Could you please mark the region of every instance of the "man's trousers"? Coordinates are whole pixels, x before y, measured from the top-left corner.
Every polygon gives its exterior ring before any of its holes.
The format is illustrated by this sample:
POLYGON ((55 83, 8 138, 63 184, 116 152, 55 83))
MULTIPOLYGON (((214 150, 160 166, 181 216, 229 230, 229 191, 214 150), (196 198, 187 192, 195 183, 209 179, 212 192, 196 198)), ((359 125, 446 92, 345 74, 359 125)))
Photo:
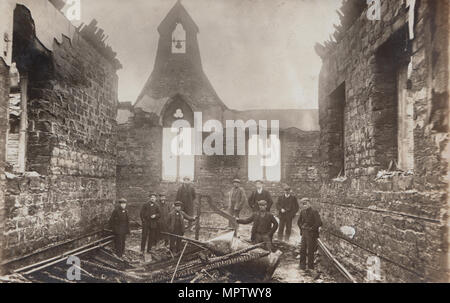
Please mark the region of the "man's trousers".
MULTIPOLYGON (((241 210, 233 209, 229 209, 229 214, 233 216, 234 217, 239 218, 239 217, 241 210)), ((232 222, 230 219, 229 221, 229 227, 234 227, 232 226, 232 222)))
POLYGON ((261 243, 265 243, 266 249, 270 252, 272 252, 272 239, 270 235, 268 234, 255 233, 254 243, 256 244, 261 243))
POLYGON ((114 243, 115 253, 118 255, 116 256, 122 257, 125 251, 125 247, 126 235, 125 233, 118 233, 120 234, 115 234, 114 243))
POLYGON ((292 227, 292 222, 293 218, 291 217, 284 216, 280 216, 280 219, 278 233, 278 238, 279 240, 283 240, 283 235, 285 241, 288 241, 290 238, 292 227))
POLYGON ((314 255, 317 248, 317 238, 314 232, 306 230, 305 229, 302 233, 300 252, 300 266, 302 269, 306 269, 306 260, 308 265, 308 269, 314 269, 314 255))
POLYGON ((147 245, 147 252, 150 252, 151 248, 157 244, 158 239, 158 235, 159 233, 157 228, 150 228, 146 226, 145 225, 142 229, 141 249, 141 252, 145 252, 145 251, 147 245))
POLYGON ((171 236, 170 237, 170 249, 173 254, 176 254, 180 252, 181 250, 181 239, 177 237, 171 236))

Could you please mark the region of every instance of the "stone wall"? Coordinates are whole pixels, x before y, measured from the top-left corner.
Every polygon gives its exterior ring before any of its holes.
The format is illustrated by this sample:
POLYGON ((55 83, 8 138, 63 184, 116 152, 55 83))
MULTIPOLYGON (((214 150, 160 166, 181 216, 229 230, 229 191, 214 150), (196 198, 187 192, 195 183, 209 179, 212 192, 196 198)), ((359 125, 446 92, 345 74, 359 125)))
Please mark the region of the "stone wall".
MULTIPOLYGON (((5 203, 5 191, 6 187, 4 174, 5 170, 5 166, 6 148, 5 150, 6 141, 7 119, 8 121, 7 111, 9 99, 9 69, 3 60, 4 59, 0 59, 0 245, 4 246, 3 245, 4 238, 3 240, 5 211, 4 207, 5 203)), ((0 251, 0 262, 2 259, 2 251, 0 251)), ((1 272, 1 266, 0 269, 1 272)))
POLYGON ((392 86, 393 66, 402 61, 409 62, 403 47, 407 40, 409 11, 400 1, 382 1, 382 21, 368 21, 365 11, 347 31, 343 37, 323 59, 319 93, 321 136, 322 183, 320 199, 316 202, 324 221, 322 237, 331 250, 360 281, 367 281, 368 271, 376 269, 377 263, 372 260, 380 260, 380 280, 397 282, 438 281, 448 280, 448 264, 446 259, 448 251, 447 230, 447 160, 445 154, 448 131, 448 28, 449 3, 445 1, 418 1, 415 10, 414 36, 409 47, 411 67, 408 85, 408 96, 414 105, 414 172, 404 172, 387 170, 397 155, 395 87, 392 86), (345 102, 343 118, 343 130, 336 132, 337 118, 333 92, 343 84, 345 88, 345 102), (345 178, 336 178, 339 174, 337 159, 342 159, 345 166, 345 178), (343 134, 344 148, 338 148, 343 134))
POLYGON ((3 247, 5 259, 10 259, 83 234, 103 228, 113 208, 116 195, 116 155, 117 125, 115 120, 117 111, 117 84, 116 65, 102 56, 100 52, 78 34, 72 41, 65 37, 60 44, 55 39, 52 53, 40 48, 26 49, 26 45, 39 45, 39 41, 35 34, 31 35, 23 27, 26 19, 32 22, 32 14, 24 7, 19 6, 15 15, 14 45, 13 58, 17 62, 22 74, 28 74, 28 129, 27 134, 26 173, 20 175, 8 174, 5 209, 5 242, 3 247), (35 56, 28 61, 26 56, 35 56))
MULTIPOLYGON (((133 219, 139 221, 138 213, 141 206, 148 198, 148 194, 153 191, 167 193, 169 201, 173 201, 180 183, 162 181, 162 129, 158 124, 159 118, 151 115, 142 113, 134 116, 130 123, 119 126, 117 181, 118 196, 128 199, 133 219)), ((318 152, 319 138, 319 132, 305 132, 293 129, 281 133, 281 141, 282 181, 290 184, 294 192, 300 197, 317 197, 319 186, 319 156, 318 152)), ((196 156, 195 163, 195 175, 194 186, 197 193, 211 196, 216 203, 223 207, 228 198, 228 193, 231 188, 233 179, 239 177, 248 196, 255 187, 254 182, 248 182, 248 162, 246 156, 196 156)), ((283 192, 280 182, 267 182, 265 186, 272 194, 274 199, 283 192)))

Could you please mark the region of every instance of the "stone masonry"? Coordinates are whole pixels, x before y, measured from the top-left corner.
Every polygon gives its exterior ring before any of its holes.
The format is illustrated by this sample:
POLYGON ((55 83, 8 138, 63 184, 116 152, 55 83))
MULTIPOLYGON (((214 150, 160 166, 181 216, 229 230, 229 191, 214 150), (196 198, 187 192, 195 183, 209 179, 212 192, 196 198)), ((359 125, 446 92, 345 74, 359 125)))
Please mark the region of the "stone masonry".
POLYGON ((382 1, 381 7, 382 21, 370 21, 366 16, 367 8, 355 17, 354 22, 341 32, 336 42, 330 43, 320 53, 324 62, 320 76, 320 115, 321 137, 320 147, 322 166, 321 172, 322 184, 317 206, 323 217, 324 224, 322 238, 332 251, 359 281, 419 282, 428 281, 448 281, 448 249, 447 210, 448 166, 446 152, 448 141, 448 114, 449 1, 417 1, 415 7, 406 7, 406 1, 382 1), (413 105, 414 170, 406 171, 396 170, 398 121, 395 78, 395 70, 402 64, 409 64, 407 98, 413 105), (409 25, 413 28, 414 37, 412 37, 409 25))
MULTIPOLYGON (((32 14, 25 6, 18 5, 14 14, 14 33, 13 60, 17 63, 20 73, 28 77, 28 124, 26 154, 26 172, 22 174, 15 174, 10 171, 7 175, 5 196, 4 223, 3 260, 9 260, 87 233, 103 229, 110 213, 113 209, 116 196, 116 155, 117 125, 115 121, 117 110, 117 93, 118 79, 115 71, 120 67, 116 60, 107 56, 101 43, 95 44, 87 31, 79 31, 71 41, 65 36, 60 44, 55 38, 51 52, 42 47, 36 34, 32 14)), ((4 97, 5 88, 4 84, 8 78, 2 67, 0 93, 4 97)), ((0 136, 4 146, 4 133, 0 136)), ((0 122, 4 125, 4 119, 0 117, 0 122)), ((2 101, 0 109, 4 107, 3 97, 2 101)), ((3 149, 0 157, 4 158, 3 149)), ((2 179, 0 186, 4 187, 2 179)), ((1 110, 1 117, 5 116, 1 110)))
MULTIPOLYGON (((6 143, 7 115, 7 110, 9 99, 9 69, 3 60, 4 59, 0 59, 0 146, 4 147, 6 143)), ((0 243, 3 243, 3 241, 5 210, 4 206, 5 204, 5 196, 6 184, 4 176, 5 168, 5 156, 6 152, 5 148, 1 148, 0 151, 0 218, 0 243)), ((0 260, 2 260, 2 251, 0 251, 0 260)))

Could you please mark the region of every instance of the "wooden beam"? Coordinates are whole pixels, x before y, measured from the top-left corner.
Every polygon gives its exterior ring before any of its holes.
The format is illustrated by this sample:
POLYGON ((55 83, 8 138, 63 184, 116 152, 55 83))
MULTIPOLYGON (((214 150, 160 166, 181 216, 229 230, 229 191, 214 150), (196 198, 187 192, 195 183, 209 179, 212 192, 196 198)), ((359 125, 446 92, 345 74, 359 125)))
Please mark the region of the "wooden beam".
POLYGON ((318 243, 319 247, 332 262, 338 270, 346 279, 352 283, 357 283, 356 279, 348 272, 345 268, 331 253, 328 249, 323 243, 320 239, 318 239, 318 243))
POLYGON ((65 253, 60 256, 54 257, 34 264, 15 270, 14 273, 20 273, 29 269, 32 269, 22 274, 30 274, 36 271, 43 269, 47 267, 61 262, 71 256, 76 256, 107 245, 112 243, 112 240, 105 243, 91 247, 90 246, 94 245, 103 241, 111 240, 114 236, 110 236, 103 239, 98 240, 94 242, 83 246, 65 253), (34 267, 39 266, 36 268, 34 267))

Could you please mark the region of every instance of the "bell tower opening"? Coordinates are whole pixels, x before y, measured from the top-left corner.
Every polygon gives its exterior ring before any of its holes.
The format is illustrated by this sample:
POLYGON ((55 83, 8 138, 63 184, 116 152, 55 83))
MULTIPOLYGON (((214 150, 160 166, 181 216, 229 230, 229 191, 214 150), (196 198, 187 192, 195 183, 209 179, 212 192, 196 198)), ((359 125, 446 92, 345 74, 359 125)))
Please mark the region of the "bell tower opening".
POLYGON ((172 34, 172 53, 175 54, 185 54, 186 52, 186 31, 185 31, 183 26, 181 23, 177 23, 175 28, 172 34))

